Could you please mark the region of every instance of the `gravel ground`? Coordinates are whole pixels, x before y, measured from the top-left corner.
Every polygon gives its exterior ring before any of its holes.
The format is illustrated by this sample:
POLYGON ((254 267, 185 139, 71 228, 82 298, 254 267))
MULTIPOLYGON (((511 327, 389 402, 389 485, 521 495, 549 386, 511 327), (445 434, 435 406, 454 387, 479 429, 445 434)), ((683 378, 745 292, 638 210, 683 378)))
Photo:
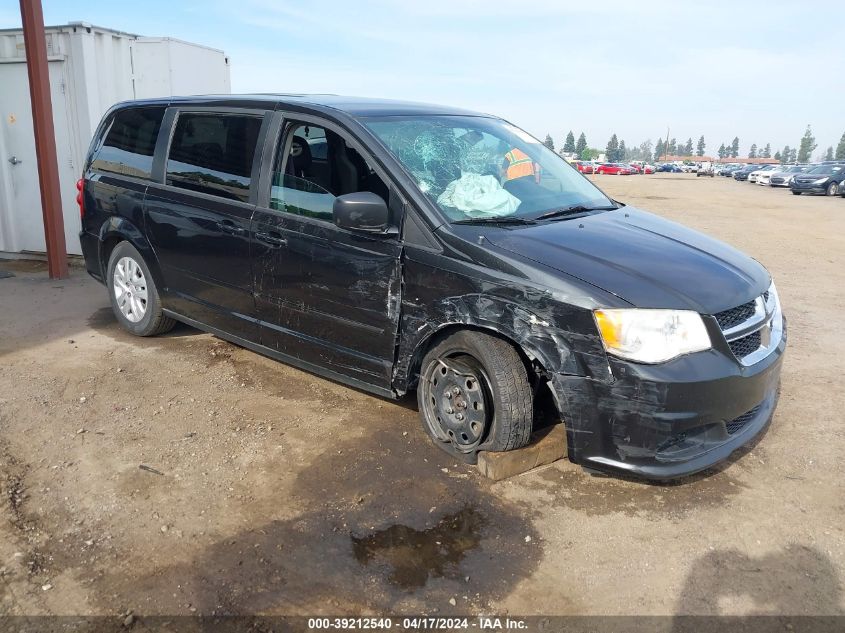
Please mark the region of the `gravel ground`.
POLYGON ((812 198, 728 180, 669 175, 594 178, 614 197, 714 235, 750 253, 773 271, 791 325, 778 413, 763 438, 719 469, 668 486, 592 476, 566 461, 499 483, 491 484, 470 467, 454 463, 425 439, 412 400, 395 402, 379 399, 279 364, 183 325, 159 339, 139 339, 124 334, 113 321, 104 289, 76 268, 68 281, 50 281, 39 264, 0 262, 14 277, 0 280, 0 614, 272 614, 488 613, 507 614, 843 614, 845 467, 842 461, 845 339, 836 327, 844 310, 845 199, 812 198))

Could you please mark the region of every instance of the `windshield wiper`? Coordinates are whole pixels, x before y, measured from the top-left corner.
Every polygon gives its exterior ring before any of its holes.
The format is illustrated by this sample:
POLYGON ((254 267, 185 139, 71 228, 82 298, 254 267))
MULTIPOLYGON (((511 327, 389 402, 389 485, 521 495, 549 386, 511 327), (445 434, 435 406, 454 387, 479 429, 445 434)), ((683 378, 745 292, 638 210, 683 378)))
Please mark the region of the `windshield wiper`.
POLYGON ((452 224, 515 224, 526 225, 536 223, 533 219, 524 218, 513 216, 502 216, 500 217, 488 217, 470 218, 452 221, 452 224))
POLYGON ((591 211, 604 210, 610 210, 617 209, 617 206, 589 206, 579 204, 552 210, 542 214, 533 220, 541 220, 578 214, 591 211))

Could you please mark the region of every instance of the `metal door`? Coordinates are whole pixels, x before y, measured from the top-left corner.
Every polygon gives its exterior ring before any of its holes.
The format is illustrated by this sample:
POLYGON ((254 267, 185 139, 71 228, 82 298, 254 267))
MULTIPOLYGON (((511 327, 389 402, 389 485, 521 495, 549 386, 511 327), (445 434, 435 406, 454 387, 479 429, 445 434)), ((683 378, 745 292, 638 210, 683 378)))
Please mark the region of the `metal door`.
MULTIPOLYGON (((28 81, 26 64, 22 62, 0 63, 0 152, 0 206, 0 215, 4 216, 0 225, 0 250, 42 252, 46 250, 28 81)), ((64 82, 65 63, 61 61, 49 61, 49 71, 65 235, 68 253, 81 254, 78 235, 80 228, 75 185, 82 167, 74 164, 64 82)))

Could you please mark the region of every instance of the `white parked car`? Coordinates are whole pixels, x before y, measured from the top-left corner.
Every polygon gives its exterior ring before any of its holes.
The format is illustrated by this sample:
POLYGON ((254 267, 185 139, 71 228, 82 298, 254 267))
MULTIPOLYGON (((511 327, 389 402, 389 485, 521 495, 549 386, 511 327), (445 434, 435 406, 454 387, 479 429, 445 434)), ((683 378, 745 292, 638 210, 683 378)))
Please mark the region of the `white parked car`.
POLYGON ((768 179, 771 175, 771 173, 778 169, 780 165, 767 165, 758 170, 754 171, 750 173, 748 178, 748 182, 768 185, 768 179), (765 177, 766 182, 760 182, 760 177, 765 177))

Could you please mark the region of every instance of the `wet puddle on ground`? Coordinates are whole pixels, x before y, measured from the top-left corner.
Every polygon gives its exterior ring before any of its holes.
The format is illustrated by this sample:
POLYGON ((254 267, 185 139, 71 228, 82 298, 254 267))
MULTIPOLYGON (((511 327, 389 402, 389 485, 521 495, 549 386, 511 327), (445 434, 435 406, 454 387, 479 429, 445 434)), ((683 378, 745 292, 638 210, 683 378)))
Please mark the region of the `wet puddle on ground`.
POLYGON ((459 566, 468 552, 478 546, 481 540, 481 532, 487 523, 484 517, 470 507, 446 516, 433 527, 423 530, 418 530, 410 526, 397 524, 364 537, 352 536, 353 553, 357 561, 365 566, 385 564, 391 568, 387 578, 390 583, 404 590, 413 590, 424 586, 430 578, 450 578, 459 576, 459 566))

